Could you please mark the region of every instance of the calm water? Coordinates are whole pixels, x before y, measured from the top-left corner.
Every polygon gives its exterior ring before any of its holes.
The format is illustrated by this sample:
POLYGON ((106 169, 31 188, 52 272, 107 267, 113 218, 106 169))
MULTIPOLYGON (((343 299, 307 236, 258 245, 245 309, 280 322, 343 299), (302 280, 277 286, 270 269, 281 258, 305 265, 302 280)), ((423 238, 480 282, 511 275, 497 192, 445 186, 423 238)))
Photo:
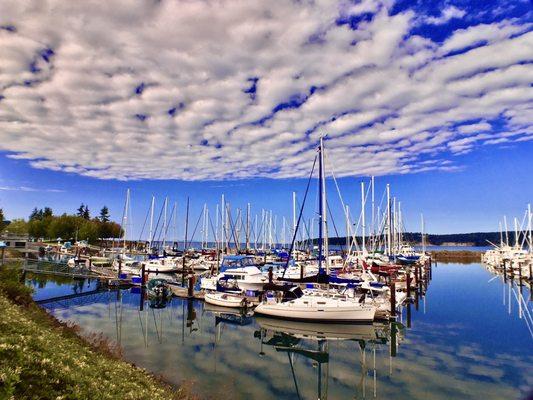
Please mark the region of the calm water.
POLYGON ((259 399, 370 399, 374 398, 417 399, 526 399, 533 385, 533 337, 529 324, 533 308, 528 289, 522 288, 525 305, 518 307, 519 292, 515 284, 512 288, 479 265, 439 264, 433 271, 433 279, 424 298, 410 308, 411 322, 406 321, 408 310, 404 309, 400 323, 351 326, 292 324, 231 314, 213 308, 200 302, 175 299, 165 308, 155 309, 144 303, 140 312, 140 295, 129 290, 91 293, 99 288, 96 282, 78 281, 28 281, 36 290, 35 299, 43 299, 73 293, 89 293, 85 296, 42 304, 57 318, 76 322, 87 332, 101 332, 121 346, 125 358, 177 384, 185 380, 195 382, 195 391, 206 398, 259 399))

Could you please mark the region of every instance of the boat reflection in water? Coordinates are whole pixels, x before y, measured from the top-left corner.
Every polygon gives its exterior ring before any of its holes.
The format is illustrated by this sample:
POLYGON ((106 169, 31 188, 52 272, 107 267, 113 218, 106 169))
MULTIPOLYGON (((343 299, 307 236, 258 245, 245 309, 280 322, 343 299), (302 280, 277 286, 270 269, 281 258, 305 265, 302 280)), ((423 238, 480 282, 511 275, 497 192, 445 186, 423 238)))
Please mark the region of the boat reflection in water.
POLYGON ((274 348, 276 352, 283 352, 287 354, 297 399, 302 398, 296 372, 298 359, 310 360, 317 369, 317 399, 327 399, 328 392, 330 355, 329 350, 329 342, 352 341, 356 344, 354 349, 358 347, 360 355, 361 375, 359 382, 354 388, 355 398, 366 397, 366 378, 368 374, 366 351, 370 345, 373 358, 373 396, 377 396, 377 380, 376 353, 377 347, 391 344, 390 355, 395 356, 399 340, 403 338, 404 328, 401 323, 347 324, 334 324, 290 321, 264 317, 255 317, 260 329, 254 332, 254 336, 260 340, 260 355, 264 357, 266 348, 274 348))

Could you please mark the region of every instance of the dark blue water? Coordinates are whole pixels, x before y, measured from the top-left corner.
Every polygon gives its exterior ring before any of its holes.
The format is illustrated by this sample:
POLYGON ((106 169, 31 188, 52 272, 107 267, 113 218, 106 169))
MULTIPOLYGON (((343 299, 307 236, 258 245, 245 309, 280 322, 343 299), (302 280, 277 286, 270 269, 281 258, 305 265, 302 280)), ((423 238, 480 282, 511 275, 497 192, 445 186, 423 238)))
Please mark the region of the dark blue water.
MULTIPOLYGON (((222 312, 200 302, 175 299, 164 309, 150 308, 147 301, 140 312, 140 295, 129 290, 108 291, 43 305, 57 318, 77 323, 87 332, 101 332, 122 347, 124 357, 176 384, 185 380, 194 382, 196 391, 201 395, 216 398, 249 399, 317 399, 383 398, 409 399, 525 399, 533 386, 533 338, 529 325, 533 309, 528 290, 522 287, 522 309, 518 307, 519 291, 516 284, 504 283, 499 277, 490 281, 494 276, 478 264, 439 264, 433 271, 433 278, 425 296, 410 308, 411 319, 408 324, 406 308, 396 325, 382 324, 355 327, 343 326, 280 326, 277 320, 262 320, 222 312)), ((36 299, 83 291, 88 292, 98 288, 96 282, 49 282, 36 288, 36 299)))

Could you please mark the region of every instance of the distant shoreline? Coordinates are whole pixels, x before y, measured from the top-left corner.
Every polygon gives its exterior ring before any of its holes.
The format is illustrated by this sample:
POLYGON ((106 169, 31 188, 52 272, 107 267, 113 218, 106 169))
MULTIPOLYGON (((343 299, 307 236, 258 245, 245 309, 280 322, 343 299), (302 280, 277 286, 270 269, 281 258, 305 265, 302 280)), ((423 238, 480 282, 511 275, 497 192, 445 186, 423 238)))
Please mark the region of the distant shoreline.
POLYGON ((477 262, 481 262, 482 251, 462 250, 433 250, 428 253, 430 253, 433 261, 469 263, 477 262))

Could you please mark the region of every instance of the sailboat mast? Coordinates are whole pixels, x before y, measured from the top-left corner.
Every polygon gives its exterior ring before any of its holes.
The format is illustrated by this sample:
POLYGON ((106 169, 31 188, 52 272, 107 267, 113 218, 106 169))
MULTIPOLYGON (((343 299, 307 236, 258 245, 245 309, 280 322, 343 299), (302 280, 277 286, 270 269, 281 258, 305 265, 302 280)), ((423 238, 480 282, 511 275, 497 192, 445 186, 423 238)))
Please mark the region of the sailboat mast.
POLYGON ((320 189, 319 204, 320 211, 319 240, 319 269, 322 268, 323 257, 326 265, 326 273, 329 273, 329 268, 327 260, 328 252, 327 225, 327 216, 326 193, 324 165, 324 158, 323 137, 320 138, 319 159, 319 185, 320 189))
POLYGON ((225 247, 225 212, 226 214, 225 203, 224 194, 222 194, 221 199, 221 248, 224 253, 225 247))
POLYGON ((349 210, 349 205, 346 205, 345 208, 346 229, 346 244, 347 252, 349 251, 350 245, 350 229, 349 210))
POLYGON ((531 204, 528 204, 527 207, 528 222, 529 238, 529 253, 533 253, 533 242, 531 236, 531 204))
POLYGON ((175 202, 174 207, 175 207, 174 222, 174 240, 177 250, 178 242, 178 227, 177 223, 178 219, 178 204, 179 203, 175 202))
POLYGON ((206 217, 205 230, 205 248, 208 248, 209 232, 209 210, 206 204, 205 213, 206 217))
POLYGON ((364 181, 361 181, 361 203, 362 231, 362 252, 366 254, 366 236, 365 215, 365 188, 364 181))
POLYGON ((372 229, 372 239, 375 240, 374 236, 375 236, 376 231, 375 226, 375 188, 374 190, 375 179, 373 175, 371 178, 371 207, 372 215, 371 219, 372 229))
POLYGON ((421 236, 422 250, 425 255, 425 241, 424 232, 425 228, 424 223, 424 218, 422 213, 421 216, 421 236))
POLYGON ((130 198, 130 190, 129 188, 127 189, 125 207, 124 211, 123 222, 124 237, 123 244, 123 248, 124 254, 126 250, 127 232, 128 218, 128 214, 130 198))
POLYGON ((188 243, 188 232, 189 212, 189 197, 187 197, 186 210, 185 226, 184 239, 184 254, 187 249, 188 243))
POLYGON ((387 197, 387 249, 387 255, 391 256, 391 250, 392 240, 391 233, 392 235, 391 226, 391 207, 390 190, 390 186, 388 183, 386 187, 387 197))
POLYGON ((151 206, 150 211, 150 221, 149 240, 149 249, 150 251, 152 247, 153 235, 153 222, 154 212, 155 200, 155 196, 152 196, 151 206))
POLYGON ((401 248, 402 244, 402 220, 401 205, 401 201, 398 201, 398 220, 397 224, 398 230, 398 250, 401 248))
POLYGON ((248 250, 250 247, 250 215, 251 207, 250 203, 247 203, 246 222, 246 249, 248 250))
POLYGON ((500 238, 500 248, 503 247, 503 230, 501 221, 499 221, 500 238))
POLYGON ((518 250, 519 245, 518 240, 518 221, 516 217, 514 219, 515 237, 515 246, 518 250))
POLYGON ((219 236, 218 231, 219 227, 218 224, 219 218, 218 220, 219 212, 219 206, 220 205, 216 204, 215 223, 215 231, 214 233, 216 246, 217 248, 217 253, 219 248, 219 236))
POLYGON ((165 197, 164 207, 164 211, 163 230, 163 237, 162 248, 164 252, 164 250, 166 241, 167 227, 167 213, 168 201, 168 197, 165 197))
POLYGON ((504 227, 505 231, 506 245, 509 246, 509 242, 508 231, 507 219, 505 215, 504 218, 504 227))

